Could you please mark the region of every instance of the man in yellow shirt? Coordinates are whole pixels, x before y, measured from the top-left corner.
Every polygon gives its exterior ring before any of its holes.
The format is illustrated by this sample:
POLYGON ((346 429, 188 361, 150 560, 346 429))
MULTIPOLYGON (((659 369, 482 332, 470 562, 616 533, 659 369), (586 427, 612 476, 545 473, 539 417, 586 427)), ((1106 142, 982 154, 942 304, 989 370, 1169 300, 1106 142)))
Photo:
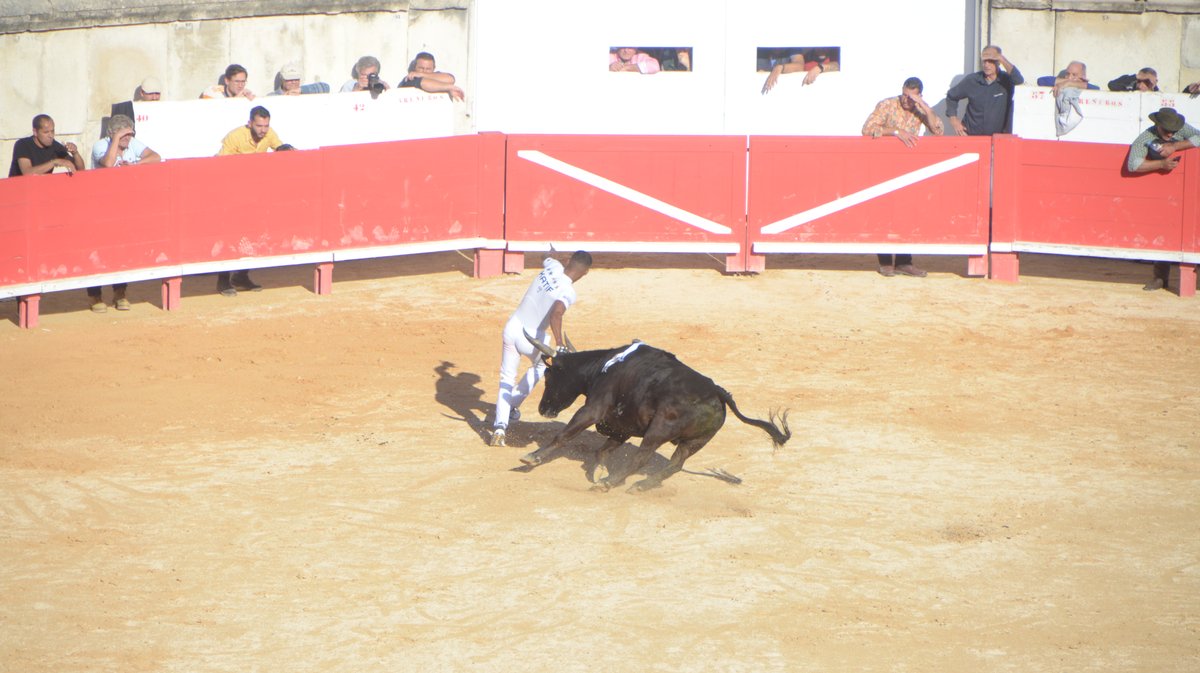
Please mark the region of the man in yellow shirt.
MULTIPOLYGON (((276 150, 283 144, 270 125, 270 113, 264 106, 256 106, 251 110, 248 124, 237 128, 228 133, 223 140, 218 156, 237 154, 252 154, 276 150)), ((218 273, 217 289, 222 295, 231 297, 237 295, 238 290, 247 291, 260 291, 262 287, 251 280, 246 269, 232 273, 227 271, 218 273)))
POLYGON ((228 133, 223 140, 218 156, 237 154, 250 154, 271 151, 276 149, 283 143, 270 126, 270 113, 264 106, 256 106, 251 110, 248 124, 237 128, 228 133))

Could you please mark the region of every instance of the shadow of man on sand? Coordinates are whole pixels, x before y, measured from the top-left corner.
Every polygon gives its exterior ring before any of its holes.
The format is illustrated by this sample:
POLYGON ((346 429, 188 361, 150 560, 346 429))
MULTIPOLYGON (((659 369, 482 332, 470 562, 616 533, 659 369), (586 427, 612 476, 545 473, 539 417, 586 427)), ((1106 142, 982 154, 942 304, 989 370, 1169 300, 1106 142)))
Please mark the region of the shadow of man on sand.
POLYGON ((490 430, 487 424, 488 413, 492 411, 492 405, 485 404, 482 400, 485 391, 479 386, 482 378, 477 374, 468 371, 455 374, 450 371, 457 365, 448 361, 443 361, 433 369, 439 375, 435 385, 435 400, 455 413, 445 414, 448 418, 464 421, 485 443, 490 436, 490 430))

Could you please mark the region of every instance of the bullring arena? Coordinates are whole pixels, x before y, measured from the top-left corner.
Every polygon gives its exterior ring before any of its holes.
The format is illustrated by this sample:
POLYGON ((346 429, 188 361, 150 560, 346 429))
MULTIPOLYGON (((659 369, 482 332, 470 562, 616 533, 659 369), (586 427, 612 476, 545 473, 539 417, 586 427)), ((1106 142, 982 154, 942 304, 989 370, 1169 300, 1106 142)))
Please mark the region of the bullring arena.
POLYGON ((505 447, 486 447, 485 427, 496 389, 500 331, 542 257, 528 252, 523 273, 473 279, 469 250, 339 263, 332 295, 314 295, 310 267, 257 270, 263 292, 219 297, 211 274, 185 278, 181 310, 161 311, 157 283, 132 284, 133 311, 91 314, 80 290, 45 295, 37 329, 18 329, 14 302, 0 303, 0 366, 6 374, 0 429, 0 671, 1022 671, 1194 671, 1200 669, 1200 397, 1200 316, 1195 299, 1141 290, 1150 267, 1129 261, 1027 254, 1018 284, 967 278, 962 257, 918 257, 929 278, 879 277, 872 255, 780 255, 762 275, 725 275, 723 260, 708 256, 600 253, 565 321, 580 348, 618 346, 636 337, 670 351, 732 392, 744 413, 763 419, 771 408, 789 408, 793 439, 781 449, 735 418, 664 487, 644 494, 590 492, 584 468, 600 436, 586 431, 565 455, 530 472, 518 470, 518 456, 547 441, 566 419, 538 419, 531 399, 505 447), (738 486, 704 475, 712 467, 742 478, 738 486))

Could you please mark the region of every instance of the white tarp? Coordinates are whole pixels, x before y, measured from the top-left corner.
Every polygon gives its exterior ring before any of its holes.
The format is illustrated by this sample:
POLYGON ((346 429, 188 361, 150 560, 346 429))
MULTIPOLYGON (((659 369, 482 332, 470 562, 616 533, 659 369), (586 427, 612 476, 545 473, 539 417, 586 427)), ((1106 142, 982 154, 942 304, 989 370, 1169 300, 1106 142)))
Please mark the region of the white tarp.
POLYGON ((134 104, 138 139, 167 159, 216 156, 225 134, 237 127, 247 125, 251 108, 261 104, 271 113, 271 125, 282 141, 299 149, 311 149, 326 146, 450 136, 454 134, 454 114, 451 99, 445 94, 431 94, 412 88, 388 90, 375 99, 365 92, 258 97, 253 101, 239 99, 139 102, 134 104))

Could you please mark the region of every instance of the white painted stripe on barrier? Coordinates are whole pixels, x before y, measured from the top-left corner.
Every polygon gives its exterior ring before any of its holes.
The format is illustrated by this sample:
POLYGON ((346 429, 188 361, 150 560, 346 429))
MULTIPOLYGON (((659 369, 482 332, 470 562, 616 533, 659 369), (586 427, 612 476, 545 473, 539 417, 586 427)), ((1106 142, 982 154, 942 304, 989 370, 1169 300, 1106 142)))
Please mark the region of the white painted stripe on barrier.
POLYGON ((985 255, 987 251, 987 244, 904 244, 850 243, 763 242, 753 243, 752 249, 754 253, 898 253, 944 255, 985 255))
POLYGON ((1074 245, 1017 241, 1012 244, 1013 252, 1023 252, 1109 258, 1154 261, 1183 262, 1185 254, 1181 251, 1160 251, 1126 248, 1074 245))
POLYGON ((905 174, 808 210, 764 226, 760 232, 764 234, 778 234, 800 225, 840 211, 922 181, 978 161, 979 153, 965 153, 960 155, 905 174))
POLYGON ((737 254, 741 249, 740 244, 725 242, 634 242, 612 241, 524 241, 514 240, 508 242, 508 250, 512 252, 541 252, 585 250, 589 252, 641 252, 664 253, 706 253, 737 254))
POLYGON ((537 150, 519 150, 516 156, 572 178, 654 211, 658 212, 690 225, 715 234, 732 234, 732 228, 720 224, 603 177, 549 156, 537 150))

